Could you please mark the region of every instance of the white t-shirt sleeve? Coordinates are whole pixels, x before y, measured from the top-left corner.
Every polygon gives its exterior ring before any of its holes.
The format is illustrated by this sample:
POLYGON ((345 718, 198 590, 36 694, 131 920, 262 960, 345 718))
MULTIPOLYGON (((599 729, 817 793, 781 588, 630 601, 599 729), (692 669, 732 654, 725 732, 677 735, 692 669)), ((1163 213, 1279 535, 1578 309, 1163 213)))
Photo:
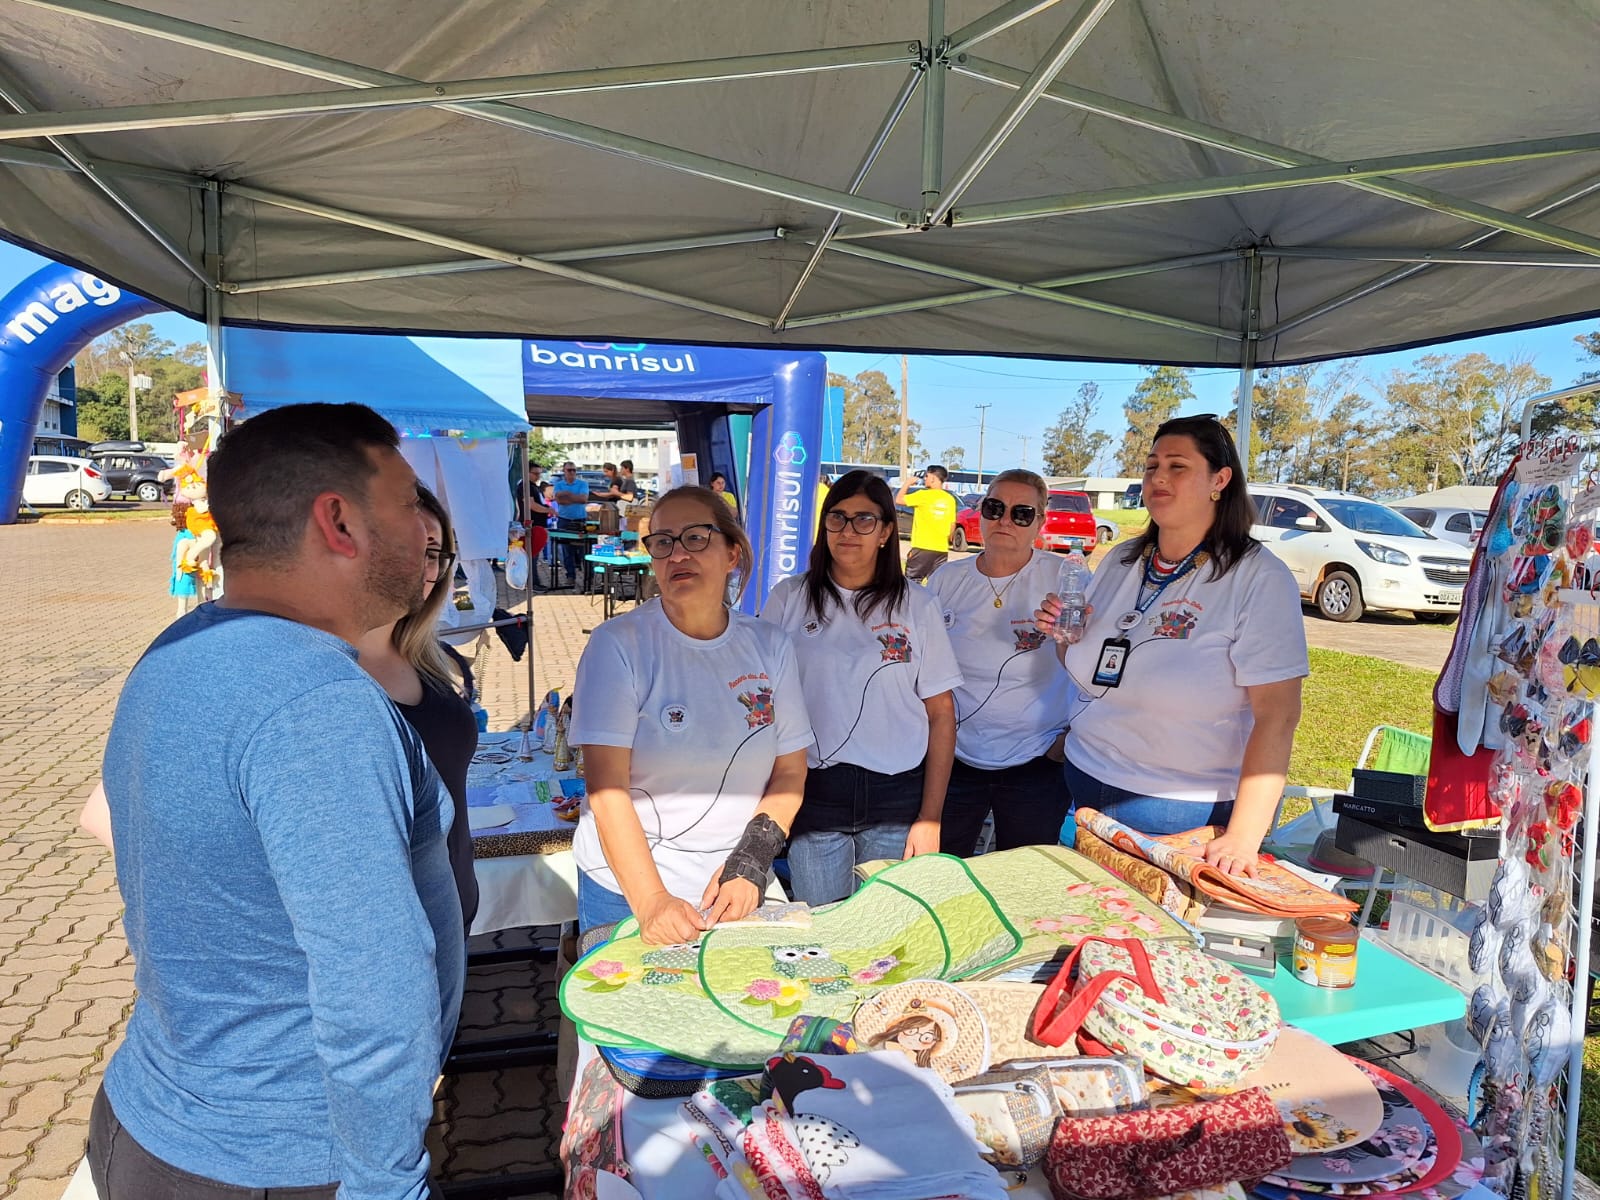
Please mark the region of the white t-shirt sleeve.
POLYGON ((1249 588, 1249 602, 1239 607, 1237 634, 1230 652, 1237 686, 1248 687, 1304 677, 1310 673, 1299 587, 1285 563, 1263 548, 1254 550, 1241 568, 1253 568, 1256 577, 1249 588))
POLYGON ((922 660, 918 674, 916 691, 919 698, 925 700, 962 686, 964 679, 943 621, 942 609, 934 596, 911 585, 909 598, 919 610, 916 614, 920 625, 922 660))
POLYGON ((636 739, 641 705, 637 682, 619 638, 603 626, 594 631, 579 660, 573 694, 573 720, 568 735, 571 743, 632 748, 636 739))
POLYGON ((795 648, 787 632, 777 628, 775 634, 773 683, 775 714, 776 756, 810 748, 815 740, 803 693, 795 648))
POLYGON ((787 619, 789 602, 793 599, 800 597, 802 590, 796 584, 804 575, 785 578, 772 588, 759 614, 761 619, 784 628, 787 619))

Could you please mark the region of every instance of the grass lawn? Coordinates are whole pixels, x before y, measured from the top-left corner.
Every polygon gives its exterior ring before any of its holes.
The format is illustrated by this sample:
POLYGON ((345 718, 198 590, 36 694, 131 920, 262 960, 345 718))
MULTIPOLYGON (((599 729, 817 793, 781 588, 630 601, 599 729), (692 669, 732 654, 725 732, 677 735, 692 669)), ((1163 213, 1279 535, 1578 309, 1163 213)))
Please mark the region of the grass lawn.
POLYGON ((1125 536, 1138 532, 1148 521, 1148 512, 1143 509, 1118 509, 1099 509, 1093 510, 1096 517, 1110 520, 1121 528, 1125 536))
MULTIPOLYGON (((1430 672, 1368 657, 1314 648, 1310 650, 1311 674, 1304 688, 1303 715, 1296 737, 1288 778, 1291 784, 1344 788, 1369 730, 1379 723, 1421 732, 1431 730, 1431 695, 1434 677, 1430 672)), ((1586 1039, 1577 1164, 1580 1171, 1592 1179, 1600 1175, 1600 1036, 1586 1039)))

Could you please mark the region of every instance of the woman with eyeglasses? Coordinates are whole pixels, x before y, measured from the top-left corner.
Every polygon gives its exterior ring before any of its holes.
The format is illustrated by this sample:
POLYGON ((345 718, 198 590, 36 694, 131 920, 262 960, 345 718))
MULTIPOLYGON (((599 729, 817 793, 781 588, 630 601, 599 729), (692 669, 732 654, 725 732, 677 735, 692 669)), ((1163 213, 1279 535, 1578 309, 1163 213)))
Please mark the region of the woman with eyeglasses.
MULTIPOLYGON (((1095 809, 1148 834, 1163 835, 1215 824, 1226 831, 1206 846, 1206 860, 1230 874, 1251 874, 1281 796, 1301 706, 1301 682, 1309 672, 1299 587, 1285 564, 1250 537, 1255 515, 1233 438, 1214 416, 1170 419, 1157 429, 1145 467, 1141 491, 1151 519, 1142 535, 1101 562, 1086 592, 1091 613, 1081 639, 1058 648, 1073 685, 1065 773, 1074 804, 1095 809)), ((1038 614, 1040 630, 1053 629, 1060 602, 1047 594, 1038 614)))
POLYGON ((843 475, 827 493, 807 572, 781 581, 771 592, 761 616, 787 630, 798 651, 800 676, 816 739, 808 752, 804 802, 792 827, 788 858, 796 897, 813 906, 843 899, 855 891, 854 869, 859 862, 910 857, 939 850, 941 818, 955 745, 955 713, 952 692, 962 681, 935 598, 923 589, 908 586, 900 559, 893 495, 885 481, 859 469, 843 475))
POLYGON ((460 898, 466 930, 470 930, 478 905, 478 887, 474 873, 472 841, 467 809, 467 772, 478 743, 478 731, 473 712, 454 684, 449 662, 436 636, 439 614, 454 592, 455 538, 449 515, 436 495, 419 484, 418 495, 427 532, 427 545, 416 607, 393 624, 369 631, 357 645, 360 666, 372 675, 420 737, 454 804, 454 819, 446 844, 460 898))
POLYGON ((803 796, 807 749, 813 741, 792 643, 782 629, 730 609, 730 576, 748 577, 752 562, 751 543, 730 507, 709 489, 688 486, 670 491, 656 504, 643 545, 652 559, 660 596, 595 628, 578 664, 570 739, 584 748, 588 796, 573 845, 579 871, 578 922, 583 930, 636 915, 645 941, 658 944, 691 943, 716 922, 744 917, 758 907, 803 796))
POLYGON ((947 562, 932 573, 927 586, 938 601, 964 682, 955 692, 956 753, 943 813, 941 845, 945 852, 969 857, 974 851, 986 818, 993 813, 996 849, 1056 843, 1070 803, 1061 775, 1060 742, 1066 718, 1067 684, 1051 654, 1042 651, 1049 639, 1034 627, 1035 598, 1054 587, 1060 560, 1034 545, 1042 530, 1049 492, 1042 478, 1033 472, 1013 469, 996 475, 979 507, 982 552, 974 557, 947 562))

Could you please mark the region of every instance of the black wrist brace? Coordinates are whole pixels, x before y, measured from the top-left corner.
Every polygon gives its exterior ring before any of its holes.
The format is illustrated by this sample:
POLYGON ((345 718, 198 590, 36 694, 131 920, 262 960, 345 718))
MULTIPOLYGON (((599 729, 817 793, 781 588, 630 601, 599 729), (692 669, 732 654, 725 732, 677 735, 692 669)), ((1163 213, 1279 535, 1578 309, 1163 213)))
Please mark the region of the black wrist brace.
POLYGON ((759 814, 748 823, 738 844, 730 854, 719 877, 719 884, 725 884, 734 879, 745 879, 761 891, 765 891, 773 860, 782 853, 787 839, 782 829, 767 815, 759 814))

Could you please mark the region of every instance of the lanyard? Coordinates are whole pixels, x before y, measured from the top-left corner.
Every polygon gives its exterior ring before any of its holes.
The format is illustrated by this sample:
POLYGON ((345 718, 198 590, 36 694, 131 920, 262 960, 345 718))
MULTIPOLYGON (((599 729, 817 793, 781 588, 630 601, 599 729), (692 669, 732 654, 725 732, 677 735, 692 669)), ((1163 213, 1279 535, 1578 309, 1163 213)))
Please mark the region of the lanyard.
POLYGON ((1196 546, 1176 567, 1173 571, 1163 577, 1156 574, 1154 568, 1156 552, 1153 547, 1144 563, 1139 595, 1135 603, 1136 612, 1142 616, 1168 587, 1196 568, 1202 560, 1202 549, 1196 546))

